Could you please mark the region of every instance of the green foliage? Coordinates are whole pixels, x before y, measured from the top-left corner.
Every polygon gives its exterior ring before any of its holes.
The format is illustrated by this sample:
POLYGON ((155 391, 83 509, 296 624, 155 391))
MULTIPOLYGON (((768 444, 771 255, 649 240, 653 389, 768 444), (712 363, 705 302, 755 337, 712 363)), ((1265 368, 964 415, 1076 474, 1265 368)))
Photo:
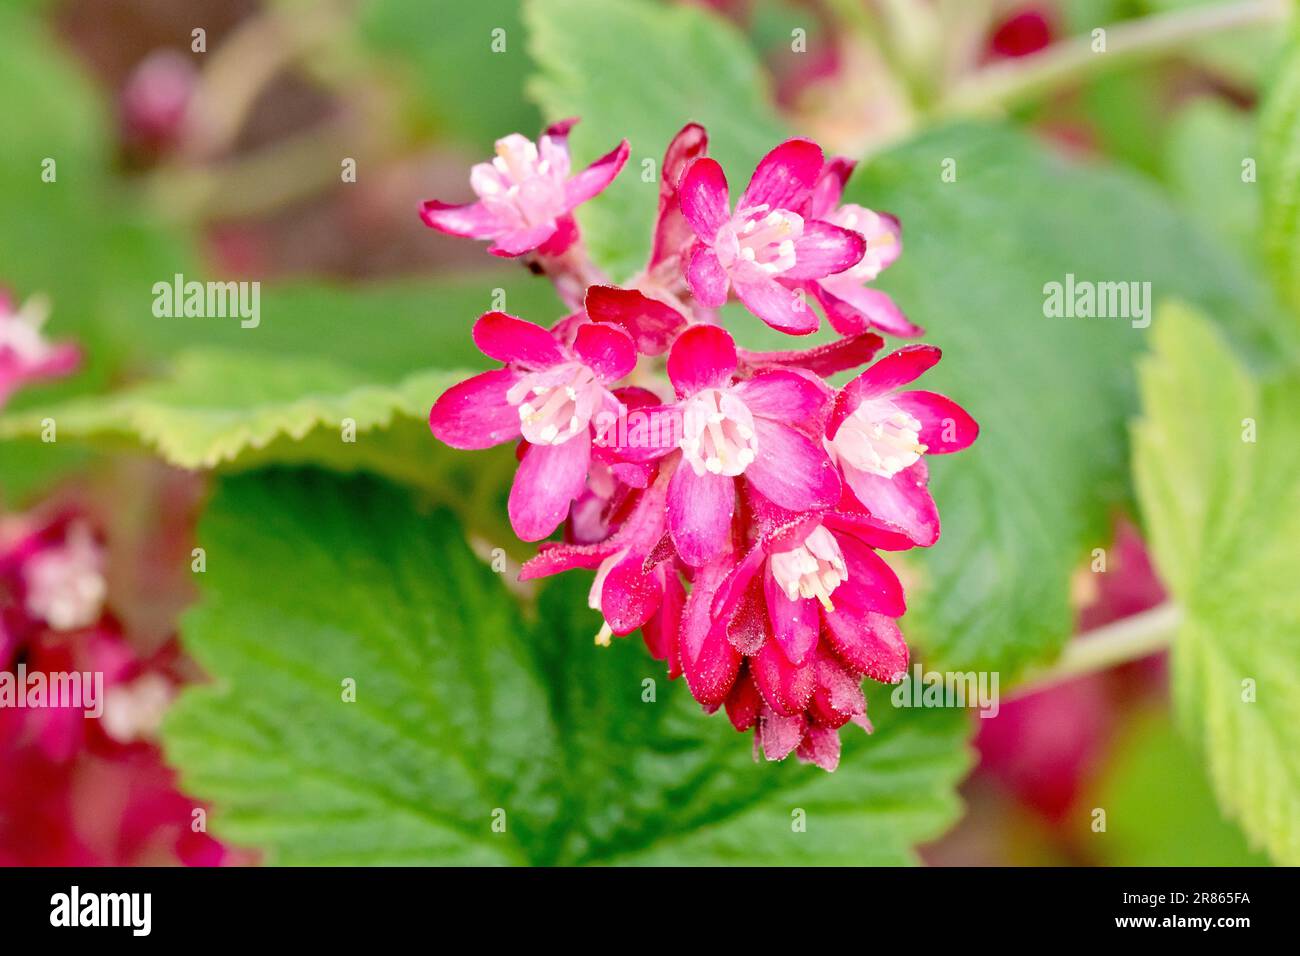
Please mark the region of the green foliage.
POLYGON ((1100 863, 1111 866, 1236 866, 1268 864, 1267 858, 1249 849, 1240 830, 1223 818, 1205 775, 1203 764, 1180 736, 1163 709, 1158 713, 1139 715, 1128 728, 1083 806, 1106 808, 1106 831, 1101 835, 1090 830, 1091 816, 1082 817, 1079 838, 1100 863))
POLYGON ((1259 124, 1259 180, 1262 193, 1261 243, 1264 257, 1281 295, 1296 313, 1300 315, 1300 31, 1296 31, 1287 49, 1261 109, 1259 124))
POLYGON ((1135 408, 1133 361, 1151 334, 1123 318, 1062 318, 1044 316, 1044 286, 1073 274, 1078 280, 1150 282, 1154 299, 1180 294, 1232 318, 1233 340, 1261 356, 1273 350, 1263 290, 1220 244, 1208 241, 1150 190, 1121 173, 1067 164, 1020 135, 998 128, 966 125, 937 130, 876 159, 851 182, 846 198, 902 217, 905 253, 878 281, 947 354, 922 383, 961 400, 981 424, 981 437, 969 451, 932 464, 932 487, 945 524, 942 541, 923 555, 925 583, 908 619, 910 633, 956 668, 1015 670, 1053 654, 1073 628, 1067 598, 1070 573, 1084 555, 1108 542, 1110 518, 1128 502, 1125 427, 1135 408), (956 162, 956 182, 939 180, 943 161, 956 162))
POLYGON ((540 119, 523 95, 523 82, 531 66, 526 54, 518 0, 476 0, 472 3, 431 3, 426 0, 368 0, 360 7, 359 28, 361 42, 382 68, 399 73, 412 97, 412 108, 419 123, 428 122, 470 148, 490 153, 493 140, 513 131, 534 137, 540 119))
POLYGON ((1164 178, 1181 206, 1207 234, 1231 243, 1235 251, 1249 257, 1255 256, 1258 245, 1259 186, 1255 181, 1243 181, 1243 163, 1253 153, 1254 127, 1252 116, 1213 99, 1204 98, 1195 100, 1182 109, 1173 120, 1165 153, 1164 178))
MULTIPOLYGON (((198 351, 179 355, 168 378, 126 389, 109 397, 77 398, 64 403, 11 414, 0 421, 0 438, 39 438, 47 417, 58 426, 58 438, 117 444, 136 441, 171 464, 187 469, 210 469, 236 460, 247 453, 256 456, 281 439, 314 444, 324 456, 328 447, 344 444, 340 436, 344 420, 352 420, 358 439, 353 453, 360 461, 369 461, 367 437, 369 432, 386 429, 401 417, 423 422, 434 397, 465 375, 454 372, 417 372, 392 386, 372 385, 362 374, 322 360, 277 358, 228 352, 198 351)), ((315 456, 307 449, 294 449, 293 454, 312 461, 315 456)), ((405 470, 417 476, 419 462, 412 461, 405 470)), ((348 448, 333 456, 341 466, 348 448)))
POLYGON ((320 473, 269 472, 223 480, 197 537, 209 557, 201 602, 185 618, 182 637, 213 681, 185 690, 168 720, 164 738, 187 791, 215 802, 214 830, 227 841, 264 848, 271 862, 290 864, 433 863, 902 863, 912 861, 911 845, 942 831, 959 809, 952 789, 968 765, 964 717, 949 711, 894 711, 883 694, 873 705, 874 738, 849 727, 845 758, 835 775, 797 764, 756 765, 747 739, 735 734, 721 714, 708 719, 632 638, 605 650, 591 644, 597 618, 583 607, 586 582, 571 574, 545 589, 532 625, 521 619, 504 581, 471 553, 446 513, 421 514, 403 492, 371 479, 343 479, 320 473), (344 680, 355 680, 356 702, 343 701, 344 680), (505 833, 492 831, 496 810, 505 811, 505 833), (795 832, 796 809, 806 813, 806 832, 795 832))
MULTIPOLYGON (((558 318, 563 309, 550 284, 515 267, 471 272, 459 277, 345 284, 333 282, 296 282, 262 287, 260 298, 261 323, 255 328, 242 329, 238 319, 204 318, 150 318, 158 357, 177 350, 213 346, 250 355, 328 360, 365 373, 372 382, 390 382, 403 375, 431 368, 485 368, 492 363, 475 348, 469 332, 479 315, 496 307, 493 295, 500 290, 505 310, 546 326, 558 318)), ((151 297, 141 307, 150 308, 151 297)))
POLYGON ((42 26, 18 8, 0 8, 0 85, 6 92, 6 136, 0 159, 0 283, 10 287, 19 299, 38 291, 46 293, 53 303, 51 334, 73 336, 85 346, 88 364, 83 376, 57 387, 60 394, 101 388, 125 365, 148 353, 153 320, 149 310, 151 284, 178 271, 192 271, 193 256, 187 235, 143 220, 114 189, 107 168, 110 151, 105 118, 112 113, 42 26))
POLYGON ((1282 864, 1300 864, 1300 700, 1294 691, 1300 680, 1300 609, 1294 587, 1300 572, 1300 482, 1300 379, 1294 375, 1261 384, 1236 362, 1212 327, 1187 309, 1173 307, 1156 324, 1156 353, 1142 364, 1141 381, 1143 416, 1135 429, 1135 475, 1147 529, 1159 569, 1186 614, 1174 650, 1174 692, 1181 716, 1207 755, 1215 791, 1225 811, 1282 864))

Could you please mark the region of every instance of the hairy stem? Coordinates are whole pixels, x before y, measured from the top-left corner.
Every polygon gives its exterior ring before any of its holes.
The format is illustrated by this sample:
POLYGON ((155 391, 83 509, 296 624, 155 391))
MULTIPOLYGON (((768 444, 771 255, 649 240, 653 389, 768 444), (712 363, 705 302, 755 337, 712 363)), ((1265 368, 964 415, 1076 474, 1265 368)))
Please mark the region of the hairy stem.
POLYGON ((1012 696, 1022 696, 1068 680, 1114 667, 1154 653, 1168 647, 1182 618, 1182 609, 1170 601, 1158 606, 1080 635, 1070 642, 1056 662, 1049 667, 1029 674, 1014 689, 1012 696))
POLYGON ((1191 42, 1241 28, 1259 27, 1283 22, 1293 10, 1292 0, 1238 0, 1234 2, 1159 14, 1105 28, 1105 52, 1094 52, 1091 34, 1056 43, 1037 54, 1004 62, 983 69, 957 85, 941 103, 939 113, 979 114, 999 111, 1072 84, 1087 74, 1177 52, 1191 42))

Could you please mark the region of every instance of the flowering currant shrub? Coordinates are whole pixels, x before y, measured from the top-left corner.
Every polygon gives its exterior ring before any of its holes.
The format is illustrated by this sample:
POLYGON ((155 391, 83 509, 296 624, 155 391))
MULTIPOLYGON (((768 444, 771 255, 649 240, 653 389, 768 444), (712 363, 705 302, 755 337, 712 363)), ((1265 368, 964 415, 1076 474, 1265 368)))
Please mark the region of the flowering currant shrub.
POLYGON ((452 447, 472 450, 517 441, 519 462, 509 499, 509 520, 521 540, 539 542, 562 528, 563 542, 546 542, 521 571, 525 581, 575 568, 596 569, 588 603, 602 618, 597 643, 641 629, 648 648, 710 713, 723 706, 737 731, 755 730, 755 748, 773 761, 790 755, 833 771, 840 755, 839 727, 852 722, 870 731, 861 679, 895 683, 907 669, 908 649, 897 622, 907 606, 900 580, 879 553, 933 545, 939 536, 939 515, 927 488, 926 455, 959 451, 974 441, 979 427, 957 403, 937 393, 908 387, 941 357, 935 346, 908 345, 868 365, 885 344, 873 329, 904 337, 921 332, 884 293, 866 285, 901 254, 901 226, 893 216, 838 201, 853 164, 802 138, 783 142, 764 156, 733 208, 723 167, 707 155, 706 131, 688 124, 667 147, 651 261, 623 287, 610 284, 588 260, 572 210, 610 184, 629 154, 627 141, 572 179, 566 138, 572 119, 550 127, 536 144, 515 133, 498 141, 496 159, 474 167, 470 181, 480 201, 464 207, 429 200, 421 211, 426 224, 445 233, 491 240, 494 255, 525 256, 553 277, 574 311, 549 328, 500 312, 486 313, 473 326, 474 343, 502 366, 457 384, 438 398, 429 415, 433 435, 452 447), (758 319, 791 336, 813 333, 821 324, 812 299, 841 338, 829 344, 777 353, 739 349, 718 314, 733 294, 758 319), (866 366, 838 391, 826 377, 866 366))

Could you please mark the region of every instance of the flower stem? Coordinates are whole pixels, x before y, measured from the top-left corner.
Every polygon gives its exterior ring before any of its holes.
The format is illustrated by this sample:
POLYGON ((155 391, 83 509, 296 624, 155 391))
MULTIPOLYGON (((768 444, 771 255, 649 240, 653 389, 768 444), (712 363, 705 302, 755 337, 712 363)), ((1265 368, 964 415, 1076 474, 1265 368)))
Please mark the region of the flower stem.
POLYGON ((1012 696, 1022 696, 1071 679, 1100 671, 1150 655, 1168 647, 1182 618, 1182 609, 1170 601, 1158 606, 1080 635, 1067 644, 1062 654, 1050 667, 1030 673, 1015 688, 1012 696))
POLYGON ((1108 26, 1105 31, 1105 52, 1094 52, 1091 34, 1056 43, 1039 53, 986 67, 957 85, 939 106, 940 114, 982 114, 1002 110, 1062 88, 1093 72, 1178 52, 1191 42, 1241 28, 1257 27, 1285 21, 1293 7, 1292 0, 1238 0, 1229 3, 1181 10, 1108 26))

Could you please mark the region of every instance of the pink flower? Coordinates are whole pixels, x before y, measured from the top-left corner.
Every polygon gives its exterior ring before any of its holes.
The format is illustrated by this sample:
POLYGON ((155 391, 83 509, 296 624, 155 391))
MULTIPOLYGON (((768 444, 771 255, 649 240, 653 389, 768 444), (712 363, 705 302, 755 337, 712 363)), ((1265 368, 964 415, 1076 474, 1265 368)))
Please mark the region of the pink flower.
POLYGON ((662 648, 649 632, 645 638, 655 657, 667 660, 685 591, 673 566, 671 548, 661 547, 665 530, 665 499, 668 481, 665 473, 648 488, 635 494, 628 516, 606 540, 593 544, 547 544, 521 569, 520 580, 529 580, 576 568, 597 570, 589 595, 589 606, 602 615, 602 625, 595 641, 608 645, 611 634, 625 635, 644 627, 657 617, 657 632, 666 639, 662 648))
POLYGON ((65 542, 45 548, 30 556, 23 565, 22 574, 25 590, 25 611, 34 619, 44 620, 54 630, 66 631, 86 627, 99 618, 107 590, 104 574, 102 548, 95 542, 88 525, 78 522, 69 525, 65 542))
POLYGON ((833 770, 840 750, 836 730, 852 720, 866 727, 862 677, 893 684, 906 672, 908 650, 895 620, 905 612, 905 600, 899 579, 865 539, 835 513, 786 520, 776 518, 718 588, 711 607, 713 633, 724 635, 746 662, 735 684, 726 689, 725 704, 738 731, 758 725, 757 744, 769 760, 778 760, 797 750, 800 758, 833 770))
POLYGON ((821 149, 808 140, 792 139, 775 148, 761 160, 733 213, 730 208, 728 185, 720 164, 708 157, 694 160, 680 183, 680 208, 697 237, 685 275, 692 294, 708 309, 723 306, 731 286, 748 309, 775 329, 794 334, 807 334, 817 329, 818 318, 805 307, 799 294, 780 282, 821 278, 848 269, 862 259, 867 245, 860 234, 804 214, 824 161, 821 149))
POLYGON ((0 407, 4 406, 11 395, 21 387, 31 382, 68 375, 75 370, 80 360, 80 351, 74 345, 50 343, 43 335, 41 329, 48 316, 49 304, 43 297, 34 296, 28 299, 21 309, 15 310, 8 294, 0 289, 0 407))
POLYGON ((962 407, 943 395, 922 390, 896 391, 937 363, 942 353, 934 346, 914 345, 897 350, 868 368, 837 393, 826 427, 826 447, 834 457, 853 496, 852 509, 861 513, 866 523, 885 531, 901 534, 920 546, 930 546, 939 538, 939 515, 927 487, 928 474, 923 455, 952 453, 968 447, 978 435, 978 425, 962 407))
POLYGON ((447 390, 431 408, 430 426, 435 436, 452 447, 477 450, 523 437, 525 446, 507 505, 512 526, 522 540, 535 541, 549 536, 564 519, 571 503, 583 492, 592 458, 592 422, 599 411, 617 415, 619 403, 607 386, 630 373, 637 359, 632 338, 611 324, 589 323, 579 326, 572 347, 564 345, 549 331, 503 312, 483 314, 473 328, 474 340, 483 353, 506 364, 504 368, 482 373, 447 390))
POLYGON ((536 143, 517 133, 497 140, 495 159, 473 166, 470 183, 479 201, 464 205, 451 205, 435 200, 425 201, 420 214, 427 225, 450 235, 493 241, 489 253, 512 258, 538 249, 545 253, 559 255, 570 246, 578 234, 571 211, 604 190, 621 170, 630 152, 627 140, 575 176, 570 177, 570 158, 567 141, 569 131, 577 120, 567 120, 549 126, 536 143))
POLYGON ((35 634, 43 630, 72 631, 88 627, 100 618, 107 591, 103 551, 85 520, 62 514, 35 526, 28 519, 11 519, 0 523, 0 662, 23 645, 35 634))
POLYGON ((659 205, 650 257, 646 271, 649 276, 666 271, 679 281, 686 260, 694 241, 694 234, 681 209, 680 187, 684 174, 694 160, 706 155, 708 142, 707 133, 700 125, 692 123, 683 127, 667 147, 661 169, 659 205))
POLYGON ((859 233, 866 243, 865 253, 856 264, 835 274, 808 280, 798 284, 813 296, 835 330, 845 335, 859 334, 873 328, 901 338, 922 335, 924 330, 910 322, 886 293, 865 286, 896 260, 902 252, 901 225, 893 215, 877 212, 855 204, 839 204, 844 187, 854 167, 853 161, 835 157, 826 163, 811 194, 807 215, 859 233))
POLYGON ((674 422, 675 445, 662 441, 648 448, 634 446, 623 449, 629 457, 657 458, 679 449, 668 491, 668 528, 679 555, 690 566, 705 565, 725 550, 731 540, 736 507, 736 480, 743 477, 747 485, 764 499, 793 512, 829 507, 839 500, 841 488, 837 474, 816 438, 820 433, 820 417, 828 401, 828 388, 815 376, 792 370, 764 370, 745 380, 734 382, 739 360, 733 340, 721 327, 697 324, 678 334, 667 360, 667 372, 679 400, 659 412, 674 422))
POLYGON ((633 338, 640 353, 650 356, 657 356, 665 353, 678 334, 687 324, 686 318, 674 308, 639 291, 595 284, 586 291, 585 312, 592 321, 610 323, 621 327, 633 338))

